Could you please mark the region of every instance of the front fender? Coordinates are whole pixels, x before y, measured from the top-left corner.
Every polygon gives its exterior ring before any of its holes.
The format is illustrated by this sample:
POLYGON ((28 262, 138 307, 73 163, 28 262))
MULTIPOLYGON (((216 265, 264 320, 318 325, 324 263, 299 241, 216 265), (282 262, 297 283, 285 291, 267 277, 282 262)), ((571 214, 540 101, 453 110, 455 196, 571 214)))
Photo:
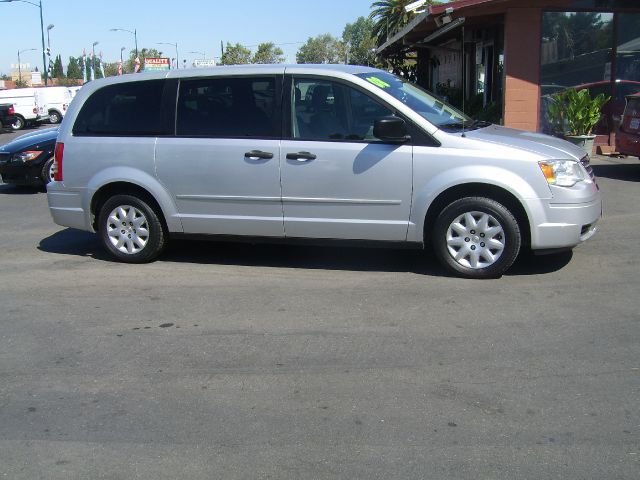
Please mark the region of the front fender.
POLYGON ((408 241, 422 242, 426 215, 429 208, 435 199, 444 192, 452 188, 468 184, 482 184, 503 189, 513 195, 522 204, 531 225, 532 219, 542 207, 541 198, 546 193, 536 191, 529 182, 512 171, 496 166, 481 165, 473 166, 467 165, 455 168, 447 169, 430 178, 414 184, 414 192, 408 237, 408 241))

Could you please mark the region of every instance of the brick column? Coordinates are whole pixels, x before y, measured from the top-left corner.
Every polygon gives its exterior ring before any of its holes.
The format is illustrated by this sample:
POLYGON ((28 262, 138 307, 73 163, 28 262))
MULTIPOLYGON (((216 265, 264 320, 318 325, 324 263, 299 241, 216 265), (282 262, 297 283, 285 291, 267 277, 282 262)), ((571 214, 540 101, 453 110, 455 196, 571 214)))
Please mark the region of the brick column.
POLYGON ((504 122, 505 126, 532 131, 538 130, 539 121, 540 83, 541 13, 541 8, 513 8, 507 10, 505 18, 505 80, 504 103, 504 122))

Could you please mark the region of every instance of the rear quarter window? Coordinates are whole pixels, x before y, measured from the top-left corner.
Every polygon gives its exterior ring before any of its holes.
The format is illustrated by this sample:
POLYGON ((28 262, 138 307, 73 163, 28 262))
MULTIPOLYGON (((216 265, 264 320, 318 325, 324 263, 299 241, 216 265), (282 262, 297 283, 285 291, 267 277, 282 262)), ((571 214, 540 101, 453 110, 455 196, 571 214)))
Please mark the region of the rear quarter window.
POLYGON ((118 136, 154 136, 163 134, 162 107, 162 97, 165 80, 151 80, 149 81, 133 82, 110 85, 96 91, 86 100, 79 113, 74 124, 73 135, 118 136))

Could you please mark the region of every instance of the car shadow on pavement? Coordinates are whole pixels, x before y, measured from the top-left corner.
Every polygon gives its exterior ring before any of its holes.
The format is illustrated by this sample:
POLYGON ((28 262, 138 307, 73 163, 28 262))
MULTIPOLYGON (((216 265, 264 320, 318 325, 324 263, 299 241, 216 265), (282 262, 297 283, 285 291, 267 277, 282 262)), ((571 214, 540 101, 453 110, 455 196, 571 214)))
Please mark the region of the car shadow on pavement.
POLYGON ((569 264, 573 256, 573 251, 566 251, 552 254, 542 255, 536 255, 529 251, 522 252, 516 261, 510 269, 505 274, 505 276, 525 276, 551 273, 560 270, 569 264))
POLYGON ((67 228, 57 232, 50 236, 41 240, 37 248, 41 251, 51 253, 65 255, 72 255, 86 257, 90 257, 99 260, 110 261, 109 255, 105 252, 96 235, 88 232, 67 228))
POLYGON ((232 242, 214 242, 187 240, 173 240, 165 254, 160 258, 164 261, 186 263, 233 265, 286 268, 328 270, 395 272, 409 272, 430 276, 445 276, 446 272, 440 266, 435 258, 418 249, 410 249, 372 248, 352 246, 325 246, 311 245, 232 242))
POLYGON ((633 164, 624 164, 602 165, 592 165, 596 178, 607 178, 617 180, 621 180, 633 182, 640 182, 640 162, 633 164))
POLYGON ((0 195, 33 195, 45 192, 43 188, 24 186, 19 186, 8 184, 0 184, 0 195))
MULTIPOLYGON (((431 252, 415 249, 397 249, 300 245, 264 244, 222 242, 173 239, 167 250, 158 261, 163 262, 284 268, 328 270, 394 272, 407 272, 425 276, 452 277, 439 263, 431 252)), ((104 251, 96 234, 67 228, 41 240, 37 249, 48 253, 89 257, 102 261, 113 262, 112 258, 104 251)), ((568 264, 572 257, 571 251, 559 254, 543 256, 536 256, 526 253, 521 256, 506 274, 508 276, 517 276, 543 274, 559 270, 568 264)))

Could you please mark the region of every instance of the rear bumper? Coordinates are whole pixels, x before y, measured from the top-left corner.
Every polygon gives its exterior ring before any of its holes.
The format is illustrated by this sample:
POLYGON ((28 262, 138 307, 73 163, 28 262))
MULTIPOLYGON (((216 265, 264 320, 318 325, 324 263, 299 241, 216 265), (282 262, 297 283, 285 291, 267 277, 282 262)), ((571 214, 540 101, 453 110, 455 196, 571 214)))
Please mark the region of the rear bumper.
POLYGON ((627 155, 636 156, 640 157, 640 135, 638 135, 622 132, 618 132, 616 135, 616 149, 619 153, 627 155))
POLYGON ((8 127, 14 124, 17 118, 17 117, 13 115, 11 116, 0 117, 0 128, 3 127, 8 127))
POLYGON ((54 222, 59 225, 83 230, 92 231, 91 224, 89 220, 89 216, 83 207, 82 191, 71 191, 67 189, 62 189, 58 182, 50 182, 47 187, 47 196, 50 213, 54 222))

